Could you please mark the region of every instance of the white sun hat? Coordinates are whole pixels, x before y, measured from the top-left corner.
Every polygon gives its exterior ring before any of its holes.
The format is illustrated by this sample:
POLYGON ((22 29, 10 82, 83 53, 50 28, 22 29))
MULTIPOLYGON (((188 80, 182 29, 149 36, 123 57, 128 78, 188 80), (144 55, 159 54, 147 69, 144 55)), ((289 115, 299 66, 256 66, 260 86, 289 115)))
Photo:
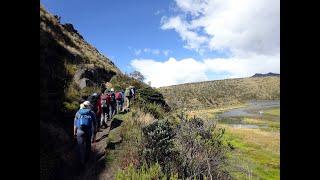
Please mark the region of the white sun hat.
POLYGON ((86 107, 90 107, 91 105, 90 101, 86 101, 82 103, 84 104, 83 105, 86 107))

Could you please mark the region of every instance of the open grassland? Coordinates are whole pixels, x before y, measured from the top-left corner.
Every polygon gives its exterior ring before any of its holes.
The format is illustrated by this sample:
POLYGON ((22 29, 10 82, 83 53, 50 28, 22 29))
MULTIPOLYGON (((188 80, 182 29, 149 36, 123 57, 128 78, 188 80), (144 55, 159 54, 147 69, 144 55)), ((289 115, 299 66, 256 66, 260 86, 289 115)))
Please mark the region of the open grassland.
POLYGON ((276 107, 265 109, 262 116, 252 117, 236 117, 219 119, 218 117, 223 111, 227 111, 229 109, 241 107, 242 106, 234 106, 228 108, 228 107, 216 109, 210 109, 188 112, 189 115, 193 115, 205 118, 210 121, 216 121, 218 127, 225 128, 225 139, 232 150, 228 153, 229 164, 225 169, 236 179, 280 179, 280 123, 279 119, 280 113, 280 108, 276 107), (244 127, 234 126, 240 124, 244 127), (249 128, 252 124, 255 128, 249 128))

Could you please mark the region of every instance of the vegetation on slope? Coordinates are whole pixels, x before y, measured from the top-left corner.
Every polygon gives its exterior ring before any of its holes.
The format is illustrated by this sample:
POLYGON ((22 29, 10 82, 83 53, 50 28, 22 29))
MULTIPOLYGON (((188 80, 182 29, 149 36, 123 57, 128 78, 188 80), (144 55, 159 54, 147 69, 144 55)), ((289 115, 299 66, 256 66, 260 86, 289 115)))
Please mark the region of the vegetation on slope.
POLYGON ((131 85, 137 88, 137 96, 130 113, 117 115, 114 119, 123 120, 123 124, 115 130, 111 131, 107 139, 108 144, 107 148, 106 161, 111 165, 113 161, 119 169, 116 175, 118 179, 126 178, 130 179, 147 177, 152 178, 210 178, 229 179, 229 174, 225 171, 226 159, 229 149, 228 143, 224 140, 225 131, 214 124, 207 124, 203 119, 196 117, 187 117, 182 114, 169 114, 170 108, 164 98, 163 93, 170 104, 176 107, 185 107, 189 108, 215 106, 237 103, 249 99, 270 99, 279 98, 278 79, 272 78, 261 78, 237 79, 190 84, 154 89, 138 80, 121 73, 119 69, 107 58, 102 55, 93 47, 87 43, 71 24, 61 25, 57 18, 47 13, 42 6, 40 12, 40 101, 41 105, 40 122, 40 173, 41 179, 60 179, 77 170, 73 165, 78 164, 73 152, 72 129, 74 112, 79 108, 79 103, 91 93, 100 91, 100 85, 110 82, 116 90, 123 89, 131 85), (79 80, 83 78, 90 83, 83 87, 79 86, 79 80))
POLYGON ((122 137, 121 144, 114 149, 109 149, 105 159, 111 159, 110 166, 115 166, 115 161, 119 169, 115 175, 116 179, 142 179, 147 177, 159 179, 173 179, 200 178, 227 179, 229 176, 224 169, 226 161, 226 153, 229 149, 226 142, 223 140, 224 130, 216 127, 214 124, 204 124, 203 120, 199 118, 188 118, 182 114, 177 114, 173 115, 165 114, 165 118, 157 120, 150 113, 146 113, 135 106, 130 113, 123 115, 118 115, 115 117, 123 120, 121 130, 112 132, 108 137, 108 141, 112 141, 113 138, 118 136, 122 137))
POLYGON ((195 83, 191 83, 158 88, 159 90, 164 96, 166 101, 170 107, 175 108, 200 109, 211 107, 219 107, 231 105, 235 105, 244 102, 248 100, 267 100, 280 99, 280 77, 260 77, 256 78, 250 77, 252 78, 247 78, 231 79, 211 81, 195 83))
POLYGON ((130 85, 136 86, 139 91, 148 91, 148 93, 156 98, 152 99, 148 98, 148 95, 140 97, 143 101, 161 106, 167 106, 162 95, 157 91, 138 81, 125 75, 114 65, 112 61, 101 54, 94 47, 87 43, 71 24, 60 24, 59 19, 49 13, 41 5, 40 12, 40 175, 41 179, 58 179, 65 178, 72 173, 77 171, 76 167, 77 161, 74 152, 74 143, 72 133, 73 119, 75 113, 79 107, 79 103, 92 93, 101 91, 101 85, 111 81, 116 89, 128 87, 130 85))

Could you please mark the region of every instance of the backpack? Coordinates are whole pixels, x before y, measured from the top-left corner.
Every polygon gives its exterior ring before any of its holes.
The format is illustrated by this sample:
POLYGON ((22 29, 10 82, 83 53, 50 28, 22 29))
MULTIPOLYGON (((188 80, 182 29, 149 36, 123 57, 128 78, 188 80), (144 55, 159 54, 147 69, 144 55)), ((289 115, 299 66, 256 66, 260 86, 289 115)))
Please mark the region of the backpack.
POLYGON ((110 106, 111 98, 111 94, 107 93, 109 94, 105 94, 101 95, 101 107, 103 108, 108 107, 109 104, 110 106))
POLYGON ((122 99, 122 95, 121 92, 117 92, 115 95, 116 100, 121 100, 122 99))
POLYGON ((99 99, 99 94, 95 94, 97 93, 93 94, 90 96, 89 96, 87 100, 93 105, 93 111, 96 112, 97 112, 97 106, 96 106, 99 99))
POLYGON ((111 93, 110 97, 111 95, 111 103, 115 103, 116 101, 115 93, 111 93))
POLYGON ((130 97, 132 96, 132 93, 130 89, 128 87, 125 91, 125 96, 130 97))
POLYGON ((87 133, 87 132, 89 129, 90 124, 90 120, 92 117, 92 116, 89 111, 82 114, 80 114, 78 115, 78 119, 77 121, 79 122, 77 122, 80 129, 86 133, 87 133))

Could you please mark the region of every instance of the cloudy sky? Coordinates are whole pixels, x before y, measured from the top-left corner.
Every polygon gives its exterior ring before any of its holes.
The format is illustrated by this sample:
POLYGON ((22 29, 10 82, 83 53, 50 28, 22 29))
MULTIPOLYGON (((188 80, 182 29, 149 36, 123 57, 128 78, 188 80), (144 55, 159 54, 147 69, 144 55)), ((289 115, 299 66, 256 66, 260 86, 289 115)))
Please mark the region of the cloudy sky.
POLYGON ((88 42, 97 47, 97 49, 115 62, 123 72, 140 71, 145 77, 147 82, 151 81, 152 86, 157 87, 192 82, 230 78, 247 77, 257 73, 265 73, 269 72, 280 73, 280 0, 274 0, 147 0, 133 1, 129 0, 105 1, 89 1, 81 0, 57 1, 41 0, 41 2, 49 12, 60 15, 62 22, 70 22, 75 26, 88 42))

